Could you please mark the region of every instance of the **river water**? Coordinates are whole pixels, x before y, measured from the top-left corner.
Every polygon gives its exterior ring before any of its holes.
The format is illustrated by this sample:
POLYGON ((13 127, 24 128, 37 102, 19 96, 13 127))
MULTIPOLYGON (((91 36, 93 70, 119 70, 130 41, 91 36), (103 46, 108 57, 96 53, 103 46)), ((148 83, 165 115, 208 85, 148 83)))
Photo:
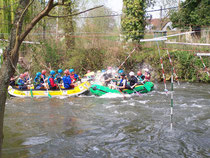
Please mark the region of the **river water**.
POLYGON ((15 158, 19 157, 24 158, 82 158, 143 157, 154 158, 163 157, 210 157, 210 84, 201 84, 181 83, 181 85, 175 84, 173 118, 172 129, 170 122, 170 94, 163 91, 164 87, 163 84, 156 84, 155 90, 149 94, 127 96, 123 97, 120 95, 107 95, 102 97, 88 96, 83 96, 68 98, 54 98, 50 99, 46 98, 29 99, 15 98, 9 99, 6 104, 4 131, 5 135, 4 139, 3 154, 3 158, 15 158))

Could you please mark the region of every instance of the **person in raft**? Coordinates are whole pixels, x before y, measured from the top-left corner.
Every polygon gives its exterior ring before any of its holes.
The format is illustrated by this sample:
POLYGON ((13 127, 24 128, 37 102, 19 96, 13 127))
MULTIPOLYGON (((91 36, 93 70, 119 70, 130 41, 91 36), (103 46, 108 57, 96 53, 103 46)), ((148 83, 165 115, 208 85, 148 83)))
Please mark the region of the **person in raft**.
POLYGON ((43 85, 47 79, 46 78, 46 73, 47 71, 46 70, 42 70, 41 75, 41 79, 40 81, 43 85))
POLYGON ((55 79, 58 84, 60 84, 62 80, 62 75, 60 75, 64 72, 62 71, 64 70, 60 69, 58 70, 58 74, 55 75, 55 79))
POLYGON ((144 84, 145 82, 149 82, 151 78, 151 75, 148 69, 145 69, 145 79, 143 80, 144 84))
POLYGON ((116 87, 120 89, 121 92, 123 89, 129 89, 130 87, 129 85, 128 87, 126 76, 123 72, 121 75, 121 79, 118 87, 116 87))
POLYGON ((129 80, 130 84, 130 89, 134 89, 137 84, 138 84, 138 80, 135 76, 134 72, 131 71, 129 74, 130 78, 129 80))
POLYGON ((137 74, 138 84, 143 84, 143 82, 145 78, 145 77, 140 70, 139 72, 138 70, 137 74))
POLYGON ((17 84, 18 84, 18 88, 21 90, 23 90, 27 89, 27 85, 25 83, 24 78, 24 74, 20 74, 17 84))
POLYGON ((73 87, 70 76, 69 70, 66 69, 64 72, 65 75, 62 77, 64 78, 62 78, 65 89, 69 89, 73 87))
POLYGON ((36 75, 36 77, 34 79, 34 88, 36 89, 40 89, 44 87, 44 86, 41 82, 41 72, 37 72, 36 75))
POLYGON ((75 75, 74 69, 70 69, 69 72, 70 72, 70 76, 72 83, 73 83, 79 80, 80 79, 78 75, 76 73, 75 75))
POLYGON ((54 79, 55 71, 53 70, 50 71, 50 76, 48 78, 48 84, 50 89, 52 90, 56 90, 57 86, 57 84, 56 84, 54 79))
POLYGON ((24 80, 26 84, 30 84, 32 79, 32 77, 31 79, 28 72, 25 72, 24 75, 24 80))

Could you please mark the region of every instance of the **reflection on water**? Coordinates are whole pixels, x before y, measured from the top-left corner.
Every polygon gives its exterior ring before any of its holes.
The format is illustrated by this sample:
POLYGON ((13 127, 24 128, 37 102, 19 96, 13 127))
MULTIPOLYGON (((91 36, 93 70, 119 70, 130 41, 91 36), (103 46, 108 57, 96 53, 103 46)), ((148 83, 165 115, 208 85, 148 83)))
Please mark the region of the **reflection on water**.
POLYGON ((210 84, 194 84, 184 83, 179 86, 175 84, 174 105, 174 119, 173 130, 170 130, 170 95, 166 95, 163 91, 164 88, 162 84, 156 86, 156 90, 148 94, 127 96, 125 98, 116 96, 107 96, 101 97, 89 96, 85 96, 57 99, 59 98, 43 98, 33 99, 13 98, 7 101, 4 132, 5 134, 3 150, 3 157, 8 158, 21 157, 54 158, 85 157, 83 158, 104 157, 209 157, 210 135, 210 84))

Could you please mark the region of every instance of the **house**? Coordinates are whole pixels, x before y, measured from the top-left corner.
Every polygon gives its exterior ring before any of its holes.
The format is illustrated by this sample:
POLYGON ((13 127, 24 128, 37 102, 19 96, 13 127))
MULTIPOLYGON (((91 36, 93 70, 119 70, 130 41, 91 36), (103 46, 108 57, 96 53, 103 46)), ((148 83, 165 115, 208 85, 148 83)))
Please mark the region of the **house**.
POLYGON ((147 24, 146 26, 146 30, 160 30, 164 31, 171 30, 175 30, 177 29, 172 27, 172 22, 167 18, 163 18, 165 19, 160 20, 162 19, 150 19, 146 20, 147 24))

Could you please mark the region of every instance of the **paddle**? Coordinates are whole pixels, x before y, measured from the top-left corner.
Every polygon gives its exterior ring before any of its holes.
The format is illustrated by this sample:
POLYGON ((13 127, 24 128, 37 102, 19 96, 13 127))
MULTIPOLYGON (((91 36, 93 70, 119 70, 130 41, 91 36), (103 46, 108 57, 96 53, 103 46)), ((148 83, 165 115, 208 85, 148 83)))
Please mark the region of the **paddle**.
MULTIPOLYGON (((33 98, 33 94, 32 87, 30 87, 30 93, 32 98, 33 98)), ((31 83, 31 79, 29 74, 29 84, 32 84, 31 83)), ((32 85, 30 85, 30 86, 31 86, 32 85)))
POLYGON ((62 95, 63 95, 63 92, 59 84, 58 85, 58 86, 62 95))
POLYGON ((134 89, 133 90, 140 96, 141 96, 143 95, 134 89))
POLYGON ((44 81, 45 85, 48 95, 48 96, 51 100, 52 97, 49 93, 48 88, 47 88, 45 80, 44 81))

